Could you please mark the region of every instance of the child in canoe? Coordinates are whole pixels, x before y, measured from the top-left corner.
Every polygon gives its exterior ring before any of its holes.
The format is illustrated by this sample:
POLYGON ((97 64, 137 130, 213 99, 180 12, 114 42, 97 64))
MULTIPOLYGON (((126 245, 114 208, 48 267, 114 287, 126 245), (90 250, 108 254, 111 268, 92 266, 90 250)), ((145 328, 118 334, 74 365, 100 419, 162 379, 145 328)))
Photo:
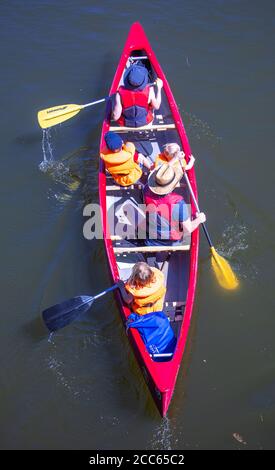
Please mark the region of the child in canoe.
POLYGON ((146 262, 137 262, 134 266, 131 274, 125 286, 122 280, 119 283, 123 300, 130 306, 132 312, 127 319, 126 326, 126 332, 130 327, 138 330, 145 345, 147 350, 151 354, 173 354, 176 346, 177 340, 166 315, 163 311, 163 307, 166 290, 164 283, 164 275, 158 268, 150 267, 146 262))
POLYGON ((194 165, 195 159, 193 155, 191 155, 188 163, 186 162, 185 157, 185 153, 180 150, 180 146, 176 143, 168 143, 163 147, 163 152, 156 157, 155 164, 155 168, 164 163, 168 163, 169 165, 174 166, 182 167, 183 170, 186 171, 190 170, 194 165))
POLYGON ((104 140, 105 139, 106 146, 99 155, 105 163, 106 168, 112 176, 116 183, 122 186, 128 186, 133 184, 139 180, 142 174, 142 170, 140 165, 144 165, 146 168, 150 169, 152 165, 150 161, 140 153, 137 152, 133 143, 129 142, 124 143, 119 134, 110 131, 105 134, 104 140))
POLYGON ((124 285, 123 281, 120 281, 120 291, 124 301, 128 304, 133 312, 142 315, 152 312, 161 311, 163 307, 166 290, 164 283, 164 276, 161 270, 154 267, 150 267, 146 262, 138 262, 133 267, 131 275, 125 285, 124 285))

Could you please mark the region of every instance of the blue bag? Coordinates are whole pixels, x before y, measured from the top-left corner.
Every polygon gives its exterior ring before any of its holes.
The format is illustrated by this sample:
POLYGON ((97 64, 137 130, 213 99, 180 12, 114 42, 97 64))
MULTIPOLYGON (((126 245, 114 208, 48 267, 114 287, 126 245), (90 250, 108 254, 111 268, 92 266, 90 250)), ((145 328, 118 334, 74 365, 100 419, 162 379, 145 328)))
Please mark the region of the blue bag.
POLYGON ((149 353, 154 354, 172 353, 174 352, 177 341, 168 319, 166 315, 161 310, 143 315, 139 315, 134 313, 130 314, 127 321, 127 330, 130 328, 137 328, 144 342, 149 353))

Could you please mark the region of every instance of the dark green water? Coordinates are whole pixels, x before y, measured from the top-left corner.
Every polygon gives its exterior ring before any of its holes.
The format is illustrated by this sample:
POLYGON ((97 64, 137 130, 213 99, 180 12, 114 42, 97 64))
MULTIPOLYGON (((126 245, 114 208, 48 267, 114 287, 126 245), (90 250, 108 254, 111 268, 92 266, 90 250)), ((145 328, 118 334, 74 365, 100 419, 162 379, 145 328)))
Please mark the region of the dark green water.
MULTIPOLYGON (((273 449, 275 445, 274 246, 274 38, 274 5, 272 1, 221 0, 141 1, 134 5, 126 1, 60 0, 3 0, 0 9, 1 97, 1 362, 1 412, 0 445, 2 449, 273 449), (128 345, 116 306, 111 296, 98 301, 85 318, 49 338, 39 317, 42 309, 59 301, 83 293, 96 293, 109 285, 108 271, 102 242, 89 242, 84 239, 82 209, 86 202, 97 201, 98 148, 103 111, 102 105, 83 111, 74 119, 52 129, 50 138, 53 164, 45 173, 38 167, 44 158, 42 147, 42 132, 37 123, 36 112, 40 109, 69 102, 84 103, 106 96, 131 23, 137 20, 142 23, 173 90, 182 114, 196 162, 201 208, 207 213, 209 230, 220 253, 228 258, 242 283, 236 293, 223 292, 216 284, 210 264, 208 247, 202 235, 197 294, 189 343, 167 419, 161 421, 128 345)), ((51 159, 49 148, 44 146, 45 158, 51 159)))

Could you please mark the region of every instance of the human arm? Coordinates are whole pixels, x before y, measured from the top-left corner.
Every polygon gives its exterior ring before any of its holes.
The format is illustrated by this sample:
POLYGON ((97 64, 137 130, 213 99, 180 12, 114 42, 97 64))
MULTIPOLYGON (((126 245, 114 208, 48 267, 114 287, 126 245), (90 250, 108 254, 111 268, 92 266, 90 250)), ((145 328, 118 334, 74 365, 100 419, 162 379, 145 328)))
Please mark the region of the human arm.
POLYGON ((180 226, 182 231, 188 234, 191 234, 200 224, 205 222, 206 221, 206 217, 204 213, 202 212, 198 213, 197 211, 196 216, 197 217, 193 220, 189 219, 191 218, 189 217, 184 221, 180 222, 180 226))
POLYGON ((178 221, 180 229, 183 233, 183 235, 188 234, 190 235, 200 224, 205 222, 206 218, 205 214, 202 212, 196 212, 196 218, 193 220, 191 220, 187 203, 182 199, 181 202, 178 203, 173 210, 173 219, 174 221, 178 221))
POLYGON ((120 293, 123 300, 127 305, 130 305, 133 301, 134 298, 133 295, 126 290, 124 282, 121 280, 120 280, 117 282, 120 293))
POLYGON ((135 163, 139 163, 143 165, 148 169, 153 169, 154 165, 152 164, 151 160, 147 158, 141 153, 137 152, 137 151, 134 144, 131 142, 127 142, 124 144, 124 148, 132 154, 133 158, 135 163))
POLYGON ((185 168, 185 172, 186 171, 190 170, 193 166, 195 161, 195 159, 193 155, 190 155, 189 160, 185 168))
POLYGON ((160 108, 161 100, 161 90, 163 86, 163 82, 161 79, 157 78, 156 82, 157 90, 156 96, 154 90, 151 86, 150 90, 148 102, 152 107, 153 109, 157 110, 160 108))
POLYGON ((154 168, 154 164, 152 163, 150 159, 146 158, 143 154, 139 153, 138 154, 138 160, 137 158, 138 163, 142 164, 143 165, 148 169, 150 170, 154 168))
POLYGON ((115 96, 114 101, 114 105, 112 113, 112 118, 116 121, 120 118, 122 111, 122 106, 120 97, 119 93, 116 93, 115 96))

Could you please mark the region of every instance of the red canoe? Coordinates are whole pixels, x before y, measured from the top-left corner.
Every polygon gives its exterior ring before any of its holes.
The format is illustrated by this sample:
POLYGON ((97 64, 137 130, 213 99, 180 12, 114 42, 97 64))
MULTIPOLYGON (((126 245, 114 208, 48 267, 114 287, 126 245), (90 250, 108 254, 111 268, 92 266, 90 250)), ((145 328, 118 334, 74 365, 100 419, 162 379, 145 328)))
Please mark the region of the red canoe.
MULTIPOLYGON (((163 265, 163 271, 165 275, 167 291, 165 300, 164 309, 177 338, 177 344, 174 354, 151 356, 147 351, 138 331, 134 329, 129 330, 128 337, 142 372, 156 404, 162 416, 166 415, 173 393, 187 339, 192 313, 195 293, 197 273, 199 238, 199 229, 195 230, 189 238, 185 238, 181 247, 148 247, 140 241, 136 242, 133 236, 125 240, 121 235, 121 227, 131 225, 131 221, 123 216, 123 208, 129 204, 133 207, 142 202, 142 187, 139 183, 126 188, 115 185, 110 175, 105 172, 104 164, 101 159, 99 177, 99 191, 104 239, 109 266, 114 282, 120 279, 127 279, 135 262, 141 259, 148 261, 148 256, 155 261, 159 267, 163 265), (113 214, 116 214, 114 223, 113 214)), ((114 94, 122 82, 122 78, 126 68, 135 61, 141 61, 148 69, 150 79, 153 83, 158 76, 163 82, 161 107, 155 114, 152 128, 134 129, 120 128, 105 119, 102 130, 101 141, 101 149, 104 145, 103 135, 110 129, 118 131, 124 140, 134 142, 136 146, 145 147, 152 160, 160 153, 165 143, 178 142, 188 157, 191 152, 183 124, 175 101, 168 83, 145 34, 143 29, 139 23, 134 23, 131 28, 116 71, 110 91, 110 95, 114 94)), ((190 206, 190 211, 194 214, 196 210, 185 185, 181 183, 176 191, 183 195, 185 200, 190 206)), ((131 312, 123 303, 118 293, 117 300, 122 319, 124 323, 131 312)), ((194 169, 187 172, 196 197, 197 191, 194 169)))

